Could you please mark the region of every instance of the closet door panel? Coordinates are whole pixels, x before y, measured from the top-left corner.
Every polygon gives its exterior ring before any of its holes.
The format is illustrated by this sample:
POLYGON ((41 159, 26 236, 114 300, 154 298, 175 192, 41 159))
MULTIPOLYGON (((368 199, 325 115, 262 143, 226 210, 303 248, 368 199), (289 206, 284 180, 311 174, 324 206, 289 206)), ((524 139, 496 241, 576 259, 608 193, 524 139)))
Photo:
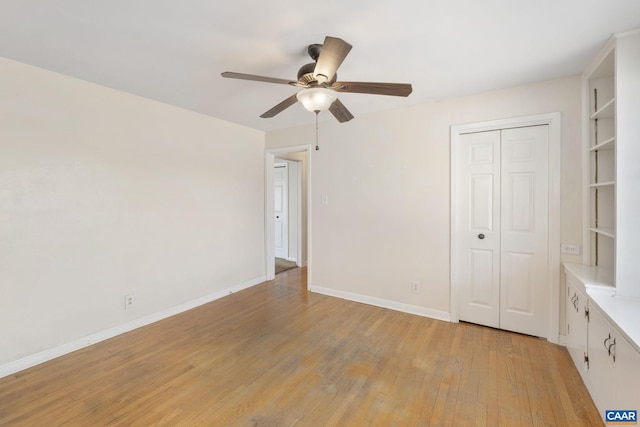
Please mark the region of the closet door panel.
POLYGON ((547 336, 549 293, 548 266, 548 126, 535 126, 503 130, 501 136, 501 280, 500 328, 538 336, 547 336))
POLYGON ((499 231, 500 217, 499 201, 500 169, 500 130, 462 135, 460 142, 460 152, 458 166, 458 177, 461 187, 457 194, 458 213, 456 227, 458 234, 456 260, 460 282, 460 297, 459 316, 460 320, 481 324, 499 328, 500 281, 500 235, 499 231))

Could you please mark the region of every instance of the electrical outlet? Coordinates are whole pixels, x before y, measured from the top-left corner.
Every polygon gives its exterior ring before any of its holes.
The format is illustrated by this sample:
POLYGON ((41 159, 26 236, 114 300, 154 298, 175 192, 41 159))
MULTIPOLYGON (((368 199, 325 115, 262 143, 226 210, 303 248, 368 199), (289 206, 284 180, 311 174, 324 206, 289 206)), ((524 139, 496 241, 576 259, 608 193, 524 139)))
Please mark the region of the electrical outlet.
POLYGON ((134 294, 130 294, 125 296, 125 309, 128 309, 134 306, 135 304, 134 294))
POLYGON ((580 255, 580 245, 565 244, 561 244, 561 253, 564 254, 580 255))
POLYGON ((420 282, 416 281, 412 281, 411 284, 411 292, 415 294, 420 294, 421 292, 420 282))

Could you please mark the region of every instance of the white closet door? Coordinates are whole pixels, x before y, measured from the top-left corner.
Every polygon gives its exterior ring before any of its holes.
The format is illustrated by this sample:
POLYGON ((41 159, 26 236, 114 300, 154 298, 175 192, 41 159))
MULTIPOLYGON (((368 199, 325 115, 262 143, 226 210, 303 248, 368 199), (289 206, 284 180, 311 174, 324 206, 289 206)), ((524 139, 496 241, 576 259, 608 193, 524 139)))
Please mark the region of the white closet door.
POLYGON ((274 255, 278 258, 288 258, 288 170, 287 163, 277 163, 274 167, 274 255))
POLYGON ((546 336, 548 329, 549 288, 548 277, 548 218, 549 212, 548 189, 548 125, 503 130, 501 141, 501 276, 500 328, 537 336, 546 336))
POLYGON ((456 178, 459 184, 456 202, 457 211, 455 268, 459 282, 459 319, 488 326, 544 337, 548 330, 549 283, 548 276, 548 126, 530 127, 482 132, 462 135, 459 140, 456 178))
POLYGON ((458 239, 457 263, 460 283, 460 296, 459 319, 498 328, 500 317, 500 203, 499 195, 500 189, 500 130, 462 135, 460 139, 458 169, 458 180, 460 184, 456 202, 458 211, 457 235, 458 239))

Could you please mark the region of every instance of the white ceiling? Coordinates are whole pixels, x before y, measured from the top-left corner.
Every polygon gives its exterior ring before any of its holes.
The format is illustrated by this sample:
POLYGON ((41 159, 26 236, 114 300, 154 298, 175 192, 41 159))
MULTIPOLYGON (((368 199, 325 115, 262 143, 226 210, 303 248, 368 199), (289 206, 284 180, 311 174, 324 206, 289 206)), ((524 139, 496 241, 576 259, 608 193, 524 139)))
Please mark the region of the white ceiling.
MULTIPOLYGON (((258 116, 297 90, 291 86, 221 78, 220 72, 233 71, 295 80, 298 68, 311 60, 306 53, 307 44, 322 43, 325 35, 340 37, 354 46, 338 72, 339 80, 413 83, 414 92, 407 98, 341 93, 340 98, 356 117, 366 113, 528 83, 579 74, 612 33, 640 27, 640 0, 325 0, 315 4, 298 1, 218 0, 0 0, 0 56, 262 130, 284 128, 313 122, 313 115, 297 104, 268 120, 258 116)), ((334 119, 325 112, 324 120, 334 119)))

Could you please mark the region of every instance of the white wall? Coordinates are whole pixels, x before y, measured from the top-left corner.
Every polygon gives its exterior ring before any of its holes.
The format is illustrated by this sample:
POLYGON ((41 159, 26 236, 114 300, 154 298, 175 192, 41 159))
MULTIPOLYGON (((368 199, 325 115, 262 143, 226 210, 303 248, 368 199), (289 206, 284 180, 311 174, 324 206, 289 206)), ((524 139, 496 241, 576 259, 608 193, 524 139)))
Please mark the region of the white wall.
POLYGON ((637 245, 640 240, 640 228, 637 223, 640 210, 640 167, 638 160, 640 156, 640 121, 638 116, 640 111, 640 31, 634 31, 617 39, 616 44, 616 134, 616 214, 615 225, 616 231, 615 270, 616 293, 621 296, 640 299, 640 264, 638 260, 638 249, 637 245))
MULTIPOLYGON (((562 113, 562 201, 561 242, 581 244, 581 198, 580 77, 572 77, 368 115, 357 115, 351 122, 340 124, 332 120, 320 123, 320 151, 313 151, 312 191, 313 277, 310 287, 320 287, 349 295, 364 296, 405 306, 423 308, 435 316, 449 313, 450 153, 450 125, 484 121, 558 111, 562 113), (417 295, 410 293, 410 281, 420 281, 423 293, 417 295), (329 205, 321 205, 322 195, 328 196, 329 205)), ((314 127, 306 126, 266 133, 267 149, 313 143, 314 127)), ((564 256, 563 261, 580 262, 579 256, 564 256)))
POLYGON ((264 133, 216 119, 0 58, 0 365, 5 364, 229 288, 258 281, 264 277, 264 133), (134 293, 136 306, 124 311, 124 295, 134 293))

